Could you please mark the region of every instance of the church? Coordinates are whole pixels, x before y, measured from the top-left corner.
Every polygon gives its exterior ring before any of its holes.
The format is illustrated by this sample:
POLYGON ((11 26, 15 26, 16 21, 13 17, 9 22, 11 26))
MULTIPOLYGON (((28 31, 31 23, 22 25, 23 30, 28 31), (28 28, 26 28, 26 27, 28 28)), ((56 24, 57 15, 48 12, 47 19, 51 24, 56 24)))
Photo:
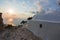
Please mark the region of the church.
POLYGON ((26 25, 28 26, 26 28, 33 32, 36 36, 38 36, 44 40, 60 40, 60 3, 58 3, 58 5, 55 5, 58 6, 56 10, 52 10, 51 13, 50 12, 46 14, 46 12, 42 12, 43 14, 41 15, 40 13, 34 16, 32 20, 28 20, 28 23, 26 25), (59 6, 58 5, 59 5, 59 6), (44 14, 45 13, 45 14, 44 14))

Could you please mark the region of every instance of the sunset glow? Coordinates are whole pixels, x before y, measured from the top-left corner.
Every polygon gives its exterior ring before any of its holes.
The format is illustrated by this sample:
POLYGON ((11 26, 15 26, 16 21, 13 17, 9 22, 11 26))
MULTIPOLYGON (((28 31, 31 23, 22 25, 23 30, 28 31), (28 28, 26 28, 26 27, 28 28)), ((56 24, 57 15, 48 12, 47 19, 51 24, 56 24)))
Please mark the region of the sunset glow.
POLYGON ((13 9, 9 9, 6 11, 10 14, 13 14, 14 12, 14 10, 13 9))

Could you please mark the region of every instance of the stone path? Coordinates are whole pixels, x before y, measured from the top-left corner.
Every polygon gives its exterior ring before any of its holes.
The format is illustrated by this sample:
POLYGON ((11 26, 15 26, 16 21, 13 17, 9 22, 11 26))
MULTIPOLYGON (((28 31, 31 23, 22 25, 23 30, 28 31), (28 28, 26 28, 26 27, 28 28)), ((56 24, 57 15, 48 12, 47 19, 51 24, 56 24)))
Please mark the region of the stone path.
POLYGON ((19 28, 15 29, 8 29, 1 31, 0 32, 0 40, 42 40, 42 39, 34 35, 32 32, 25 28, 19 28))

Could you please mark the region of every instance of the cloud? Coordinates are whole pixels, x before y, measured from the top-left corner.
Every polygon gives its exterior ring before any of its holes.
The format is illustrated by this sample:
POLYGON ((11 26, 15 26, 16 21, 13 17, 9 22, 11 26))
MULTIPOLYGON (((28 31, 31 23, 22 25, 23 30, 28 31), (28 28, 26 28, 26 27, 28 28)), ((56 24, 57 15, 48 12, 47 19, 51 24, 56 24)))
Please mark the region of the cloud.
POLYGON ((4 9, 0 8, 0 12, 4 11, 2 10, 4 9))
POLYGON ((40 2, 49 3, 49 0, 39 0, 40 2))
POLYGON ((60 3, 60 0, 57 0, 57 3, 60 3))
POLYGON ((18 18, 24 19, 28 19, 27 18, 34 15, 35 14, 29 13, 25 12, 27 13, 16 14, 18 18))
POLYGON ((12 7, 14 3, 15 5, 17 0, 6 0, 3 2, 7 3, 4 5, 8 7, 9 6, 10 7, 11 5, 12 7))
POLYGON ((5 24, 14 24, 12 22, 14 18, 13 16, 7 13, 4 13, 3 15, 3 19, 5 24))
POLYGON ((35 3, 35 4, 37 8, 36 12, 37 11, 40 12, 43 8, 39 1, 38 1, 36 2, 35 3))
POLYGON ((27 5, 25 1, 23 1, 20 6, 23 8, 26 8, 27 6, 27 5))
POLYGON ((47 8, 49 9, 45 11, 45 15, 46 14, 52 13, 56 11, 56 9, 51 8, 47 8))
POLYGON ((29 12, 35 12, 33 13, 40 12, 44 9, 43 8, 39 1, 35 1, 33 5, 35 5, 35 7, 33 6, 34 7, 29 7, 29 12))
POLYGON ((60 2, 60 0, 57 0, 57 2, 60 2))
POLYGON ((37 12, 42 12, 40 11, 44 10, 42 3, 42 2, 45 3, 46 8, 47 7, 49 3, 49 0, 35 0, 34 3, 34 5, 38 8, 32 7, 31 10, 37 12))
POLYGON ((34 4, 32 4, 36 6, 34 8, 34 6, 29 8, 29 11, 33 13, 34 12, 35 13, 39 12, 39 13, 43 10, 43 6, 41 5, 39 0, 38 1, 34 1, 34 4))

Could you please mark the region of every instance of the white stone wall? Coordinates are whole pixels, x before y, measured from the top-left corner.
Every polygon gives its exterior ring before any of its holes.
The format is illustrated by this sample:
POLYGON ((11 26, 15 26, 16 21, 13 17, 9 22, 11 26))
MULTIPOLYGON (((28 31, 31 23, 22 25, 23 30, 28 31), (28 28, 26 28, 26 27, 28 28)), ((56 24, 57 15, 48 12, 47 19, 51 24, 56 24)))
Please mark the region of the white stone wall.
POLYGON ((60 40, 60 37, 59 39, 60 35, 60 31, 59 33, 60 29, 60 23, 47 22, 41 21, 29 21, 28 26, 27 28, 32 31, 35 35, 40 37, 44 40, 60 40), (42 24, 42 28, 40 28, 40 26, 38 25, 42 24))

